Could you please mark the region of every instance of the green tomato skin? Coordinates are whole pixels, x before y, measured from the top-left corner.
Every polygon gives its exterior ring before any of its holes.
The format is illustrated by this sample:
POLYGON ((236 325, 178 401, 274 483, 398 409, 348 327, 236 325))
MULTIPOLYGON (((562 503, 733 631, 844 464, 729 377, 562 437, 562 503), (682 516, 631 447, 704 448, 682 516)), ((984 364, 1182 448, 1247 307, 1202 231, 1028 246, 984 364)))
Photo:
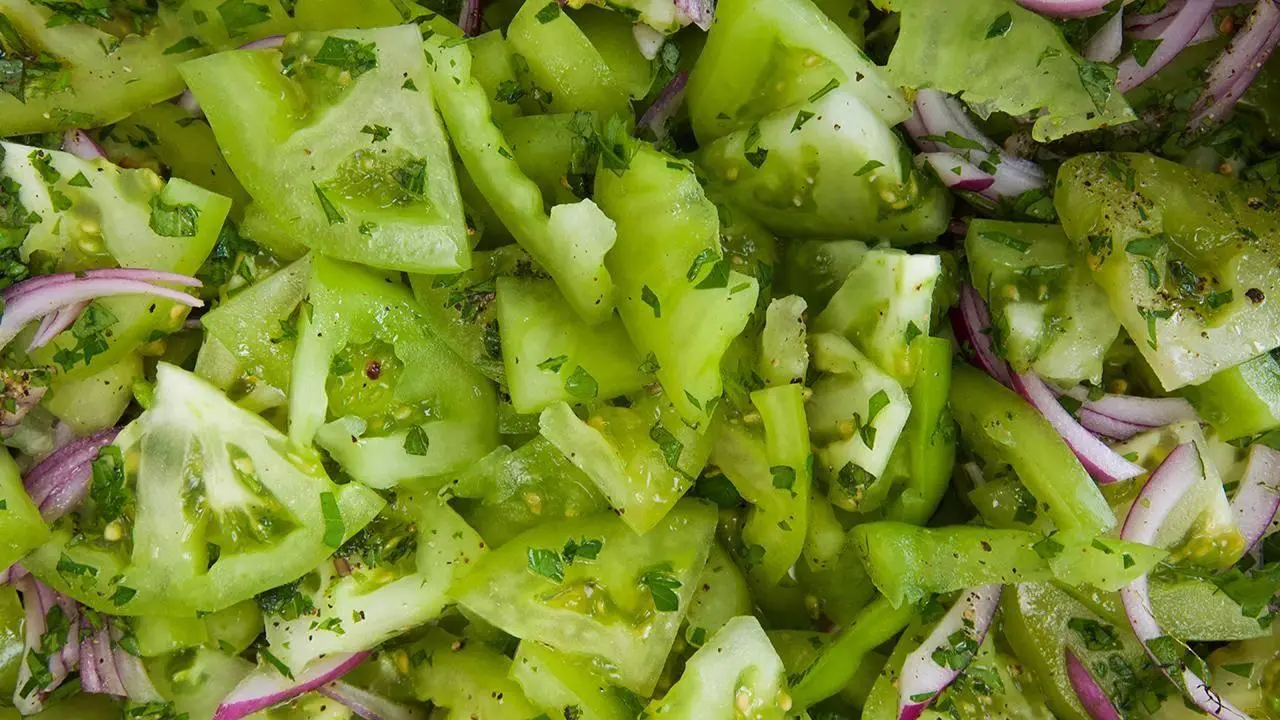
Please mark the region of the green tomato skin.
POLYGON ((1116 519, 1101 492, 1059 435, 1037 411, 1012 392, 978 370, 967 365, 957 365, 953 372, 950 397, 950 405, 964 440, 981 456, 989 462, 1004 462, 1012 466, 1019 478, 1061 530, 1078 532, 1083 535, 1097 536, 1115 526, 1116 519))
POLYGON ((1180 393, 1194 405, 1199 415, 1212 425, 1222 439, 1229 441, 1270 431, 1280 426, 1280 361, 1272 354, 1263 354, 1253 359, 1215 374, 1202 384, 1185 386, 1180 393))
POLYGON ((1213 375, 1258 356, 1280 344, 1280 310, 1273 300, 1280 291, 1280 273, 1274 258, 1280 250, 1280 229, 1273 210, 1279 200, 1269 189, 1211 172, 1195 170, 1145 154, 1097 154, 1075 156, 1059 170, 1055 203, 1064 230, 1087 261, 1113 310, 1166 391, 1209 380, 1213 375))
POLYGON ((563 652, 604 656, 618 683, 646 697, 652 693, 706 562, 716 522, 715 509, 688 499, 669 511, 660 524, 641 536, 611 513, 547 524, 530 529, 491 553, 450 590, 464 608, 524 641, 537 640, 563 652), (595 558, 576 555, 572 563, 552 559, 571 541, 579 544, 595 539, 601 543, 595 558), (592 587, 590 600, 581 594, 587 586, 592 587))
POLYGON ((698 153, 698 163, 729 199, 750 212, 771 231, 797 237, 846 237, 870 241, 886 240, 898 246, 932 241, 943 232, 950 216, 950 197, 937 181, 913 167, 901 140, 854 93, 838 88, 798 105, 779 110, 713 141, 698 153))
POLYGON ((274 220, 291 224, 295 235, 309 247, 328 255, 386 269, 439 273, 456 272, 471 267, 470 250, 458 188, 444 131, 436 113, 420 37, 415 29, 404 27, 377 30, 293 34, 281 50, 235 50, 184 64, 181 72, 201 103, 225 157, 246 190, 274 220), (371 54, 373 67, 354 74, 350 80, 324 75, 323 64, 311 63, 312 72, 287 76, 281 64, 307 63, 334 42, 356 43, 371 54), (364 129, 387 128, 384 138, 364 129))
POLYGON ((36 506, 28 495, 22 481, 20 470, 7 449, 0 451, 0 504, 5 509, 0 509, 0 566, 7 568, 21 559, 29 552, 44 543, 50 536, 49 530, 36 506))

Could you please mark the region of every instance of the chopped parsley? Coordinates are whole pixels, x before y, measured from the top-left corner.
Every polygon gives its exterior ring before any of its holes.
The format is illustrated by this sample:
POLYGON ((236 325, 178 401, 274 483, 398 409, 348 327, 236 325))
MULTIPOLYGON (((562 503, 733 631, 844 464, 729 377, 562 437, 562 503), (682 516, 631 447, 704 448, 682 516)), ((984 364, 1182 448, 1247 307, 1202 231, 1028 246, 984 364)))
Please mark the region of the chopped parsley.
POLYGON ((424 428, 419 425, 413 425, 407 432, 403 444, 403 448, 406 453, 413 456, 424 456, 428 454, 430 444, 428 436, 424 428))
POLYGON ((150 206, 151 210, 149 227, 158 235, 165 237, 194 237, 198 234, 200 209, 190 203, 168 204, 157 195, 151 199, 150 206))
POLYGON ((335 497, 332 492, 322 492, 319 497, 325 526, 324 541, 325 545, 334 549, 340 548, 344 542, 345 530, 345 524, 335 497))
POLYGON ((334 67, 347 72, 354 78, 377 68, 378 62, 376 43, 362 43, 358 41, 329 35, 313 58, 315 63, 334 67))
POLYGON ((679 597, 676 591, 683 586, 673 575, 669 564, 665 564, 647 571, 641 576, 641 584, 648 589, 653 600, 655 608, 660 612, 674 612, 679 610, 679 597))
POLYGON ((371 136, 371 143, 384 142, 389 138, 392 132, 392 128, 377 124, 371 125, 364 125, 360 132, 371 136))

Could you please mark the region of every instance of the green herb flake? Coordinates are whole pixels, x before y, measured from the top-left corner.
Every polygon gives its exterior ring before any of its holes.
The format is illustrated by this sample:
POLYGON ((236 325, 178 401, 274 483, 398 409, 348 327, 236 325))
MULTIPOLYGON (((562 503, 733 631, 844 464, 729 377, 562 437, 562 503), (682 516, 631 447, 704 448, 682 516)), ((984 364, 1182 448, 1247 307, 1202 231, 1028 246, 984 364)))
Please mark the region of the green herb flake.
POLYGON ((1163 41, 1160 37, 1151 39, 1138 39, 1133 44, 1132 50, 1133 56, 1139 66, 1144 67, 1157 49, 1163 41))
POLYGON ((260 661, 264 661, 272 666, 282 675, 291 680, 295 679, 287 665, 265 648, 261 648, 258 652, 260 661))
POLYGON ((808 98, 808 102, 815 103, 840 86, 839 80, 833 78, 822 88, 817 91, 808 98))
POLYGON ((329 225, 341 224, 346 222, 345 218, 341 213, 328 198, 323 189, 317 184, 313 183, 313 187, 329 225))
POLYGON ((566 565, 572 565, 578 558, 592 560, 597 559, 603 547, 603 541, 599 539, 590 539, 586 538, 576 541, 571 538, 562 549, 562 556, 566 565))
POLYGON ((650 439, 657 444, 667 465, 674 470, 683 474, 683 470, 679 467, 679 462, 683 453, 684 445, 673 433, 659 422, 650 428, 649 435, 650 439))
POLYGON ((372 125, 364 125, 361 129, 360 133, 369 134, 372 138, 371 143, 385 142, 390 137, 392 129, 382 125, 374 124, 372 125))
POLYGON ((660 612, 676 612, 679 608, 679 598, 676 592, 682 585, 671 572, 669 563, 646 571, 641 578, 641 584, 648 589, 653 600, 655 608, 660 612))
POLYGON ((1108 65, 1084 59, 1077 59, 1077 63, 1079 80, 1099 113, 1104 112, 1115 88, 1116 69, 1108 65))
POLYGON ((403 445, 403 448, 406 453, 413 456, 427 456, 430 444, 429 438, 424 428, 419 425, 414 425, 407 431, 403 445))
POLYGON ((596 398, 599 393, 599 385, 595 378, 583 367, 579 364, 565 381, 564 386, 567 393, 572 397, 583 400, 590 400, 596 398))
POLYGON ((995 231, 983 231, 978 234, 982 239, 991 241, 1005 246, 1019 253, 1026 254, 1031 248, 1031 243, 1025 241, 1003 232, 995 231))
POLYGON ((561 8, 557 2, 552 1, 536 13, 535 17, 539 23, 544 24, 554 21, 561 15, 561 8))
POLYGON ((774 488, 788 491, 792 491, 796 480, 796 473, 795 469, 789 466, 781 465, 770 467, 770 472, 772 479, 772 484, 774 488))
POLYGON ((923 334, 919 327, 913 321, 909 321, 908 325, 904 333, 905 342, 908 346, 917 338, 923 334))
POLYGON ((792 134, 802 129, 805 124, 814 118, 816 114, 807 110, 799 110, 796 118, 791 129, 792 134))
POLYGON ((68 181, 68 186, 88 188, 92 187, 90 182, 83 172, 78 172, 72 179, 68 181))
POLYGON ((1095 651, 1116 650, 1121 649, 1121 644, 1116 630, 1110 625, 1088 618, 1072 618, 1067 622, 1067 627, 1077 634, 1087 649, 1095 651))
POLYGON ((557 583, 564 581, 564 574, 561 556, 556 550, 529 547, 527 551, 527 562, 529 570, 535 574, 549 579, 557 583))
POLYGON ((116 588, 111 599, 113 606, 118 607, 124 606, 132 600, 137 594, 137 590, 119 584, 116 588))
POLYGON ((988 28, 985 37, 987 39, 1001 38, 1008 34, 1012 25, 1012 15, 1008 12, 1004 12, 993 21, 988 28))
POLYGON ((542 361, 536 366, 540 369, 554 372, 558 372, 568 360, 567 356, 563 355, 559 355, 542 361))
POLYGON ((655 318, 661 318, 661 305, 660 300, 650 287, 644 284, 641 293, 641 300, 650 307, 653 311, 655 318))
POLYGON ((1209 308, 1216 310, 1232 302, 1233 298, 1233 291, 1229 289, 1224 291, 1216 291, 1209 293, 1206 297, 1205 301, 1209 308))
POLYGON ((163 52, 164 55, 180 54, 192 51, 203 47, 201 42, 197 37, 187 36, 167 48, 163 52))
POLYGON ((345 533, 345 524, 335 497, 332 492, 322 492, 320 496, 320 503, 325 525, 324 542, 327 546, 336 549, 342 546, 345 533))
POLYGON ((1139 238, 1131 240, 1126 243, 1125 249, 1127 253, 1148 258, 1157 258, 1162 250, 1166 247, 1166 242, 1163 236, 1158 235, 1139 238))
POLYGON ((877 160, 871 160, 866 163, 858 170, 854 174, 855 177, 863 176, 868 174, 879 168, 884 167, 884 163, 877 160))
POLYGON ((240 34, 248 27, 267 21, 271 19, 271 12, 269 7, 244 0, 226 0, 217 7, 217 11, 226 27, 228 34, 232 36, 240 34))
POLYGON ((731 263, 726 259, 719 259, 712 267, 708 274, 694 287, 699 290, 727 288, 731 267, 731 263))
POLYGON ((662 368, 654 352, 648 352, 637 369, 641 374, 650 375, 655 373, 662 368))
POLYGON ((711 248, 704 248, 694 259, 690 267, 686 273, 686 279, 691 282, 695 280, 703 266, 707 263, 717 260, 719 256, 715 249, 711 248))
POLYGON ((350 73, 354 78, 377 68, 378 62, 376 43, 361 43, 355 40, 333 36, 328 36, 313 59, 316 64, 331 66, 350 73))

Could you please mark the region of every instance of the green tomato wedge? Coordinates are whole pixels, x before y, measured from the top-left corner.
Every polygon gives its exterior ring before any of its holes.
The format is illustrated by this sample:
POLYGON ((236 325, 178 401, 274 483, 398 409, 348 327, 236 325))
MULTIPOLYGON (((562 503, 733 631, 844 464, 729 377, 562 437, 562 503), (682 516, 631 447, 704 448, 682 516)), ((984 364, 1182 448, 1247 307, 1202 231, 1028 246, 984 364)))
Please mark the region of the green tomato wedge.
POLYGON ((733 720, 744 716, 764 720, 782 720, 793 704, 788 694, 783 664, 756 617, 744 616, 732 619, 690 658, 681 677, 662 699, 652 702, 647 711, 648 717, 693 720, 733 720))
POLYGON ((298 344, 294 359, 290 413, 290 434, 299 444, 314 440, 332 455, 354 479, 383 490, 409 480, 458 471, 498 447, 495 391, 490 383, 428 330, 419 308, 406 287, 365 269, 319 256, 311 260, 309 292, 310 312, 301 314, 298 344))
POLYGON ((307 573, 378 514, 385 503, 374 492, 354 482, 339 486, 330 481, 314 454, 295 445, 261 417, 239 408, 213 387, 180 368, 159 364, 153 406, 116 438, 122 465, 115 469, 101 468, 86 505, 55 525, 53 538, 24 560, 24 565, 45 583, 95 609, 113 614, 182 616, 219 611, 307 573))
POLYGON ((620 684, 646 697, 653 691, 705 564, 717 519, 714 508, 687 500, 671 510, 658 525, 639 536, 613 514, 605 514, 534 527, 488 555, 450 592, 463 607, 508 633, 527 641, 538 641, 565 652, 603 656, 620 684))
POLYGON ((7 568, 48 539, 49 531, 38 509, 29 497, 23 484, 20 470, 7 449, 0 451, 0 567, 7 568))
POLYGON ((436 273, 455 272, 471 267, 470 249, 459 192, 444 130, 435 109, 418 30, 407 26, 380 30, 294 34, 281 49, 231 51, 188 63, 180 70, 205 111, 224 156, 249 194, 273 218, 292 227, 294 235, 313 249, 331 256, 386 269, 436 273))

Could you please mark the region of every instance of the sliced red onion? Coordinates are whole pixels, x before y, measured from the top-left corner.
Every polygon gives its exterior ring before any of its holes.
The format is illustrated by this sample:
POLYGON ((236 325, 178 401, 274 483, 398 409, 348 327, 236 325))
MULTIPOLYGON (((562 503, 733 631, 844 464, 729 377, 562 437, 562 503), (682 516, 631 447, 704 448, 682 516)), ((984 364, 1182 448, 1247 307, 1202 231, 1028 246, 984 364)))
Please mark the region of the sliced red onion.
POLYGON ((0 571, 0 585, 9 584, 15 584, 23 578, 29 576, 29 572, 19 563, 15 563, 9 567, 0 571))
POLYGON ((632 29, 637 46, 644 57, 648 60, 656 59, 666 41, 666 35, 644 23, 635 23, 632 29))
POLYGON ((285 39, 284 35, 274 35, 255 40, 240 46, 239 50, 252 50, 280 48, 284 43, 285 39))
POLYGON ((82 130, 72 129, 65 132, 62 146, 62 150, 84 160, 93 160, 106 157, 106 151, 86 133, 82 130))
POLYGON ((1124 30, 1123 6, 1092 36, 1085 49, 1085 57, 1091 61, 1108 63, 1112 62, 1118 58, 1122 50, 1124 30))
POLYGON ((346 577, 352 574, 352 567, 346 558, 335 555, 332 559, 335 572, 340 577, 346 577))
POLYGON ((1187 0, 1169 0, 1161 9, 1153 13, 1128 16, 1125 21, 1125 29, 1131 31, 1143 29, 1174 16, 1185 4, 1187 0))
MULTIPOLYGON (((1214 18, 1211 14, 1205 20, 1192 38, 1188 43, 1188 48, 1217 38, 1219 34, 1214 18)), ((1139 28, 1130 33, 1133 38, 1149 40, 1157 39, 1168 27, 1173 18, 1168 18, 1156 22, 1148 26, 1139 28)))
POLYGON ((87 300, 60 308, 54 312, 43 317, 36 333, 30 342, 27 349, 30 352, 42 347, 73 325, 90 303, 87 300))
POLYGON ((482 28, 482 5, 481 0, 464 0, 461 7, 458 24, 466 37, 473 37, 479 35, 482 28))
POLYGON ((102 448, 112 443, 119 432, 119 428, 109 428, 72 442, 53 452, 28 471, 23 481, 28 494, 40 509, 43 518, 51 523, 77 507, 87 494, 91 483, 93 462, 102 448))
POLYGON ((677 15, 694 24, 704 31, 709 31, 714 20, 715 0, 674 0, 677 15))
POLYGON ((7 407, 0 407, 0 437, 9 438, 15 433, 29 412, 39 405, 49 388, 47 384, 42 384, 31 370, 14 370, 0 374, 0 392, 7 401, 7 407))
POLYGON ((192 92, 188 89, 171 101, 192 116, 203 116, 202 108, 192 92))
POLYGON ((952 324, 961 345, 970 347, 973 351, 970 362, 1007 387, 1012 387, 1010 377, 1011 371, 1007 363, 995 353, 990 335, 991 329, 991 321, 987 307, 978 293, 972 286, 966 284, 961 287, 959 304, 951 313, 952 324))
POLYGON ((102 297, 121 295, 153 295, 171 300, 190 307, 199 307, 203 305, 203 301, 185 293, 140 281, 114 278, 83 278, 72 281, 44 285, 32 290, 24 289, 6 298, 5 312, 0 320, 0 348, 8 344, 29 323, 63 307, 102 297))
POLYGON ((948 687, 965 668, 943 667, 932 658, 939 649, 952 647, 951 636, 958 632, 965 632, 975 643, 975 649, 982 644, 998 607, 1003 588, 997 583, 967 590, 950 609, 917 650, 908 655, 904 661, 899 683, 898 720, 916 720, 939 694, 948 687))
POLYGON ((13 700, 14 706, 24 715, 34 714, 42 709, 44 699, 65 680, 69 673, 79 665, 79 609, 75 602, 57 593, 29 574, 14 584, 22 596, 25 614, 24 657, 20 667, 13 700), (40 648, 47 630, 47 616, 55 606, 60 608, 69 625, 67 642, 60 651, 49 656, 47 666, 52 678, 51 683, 24 696, 22 692, 32 677, 28 656, 40 648))
POLYGON ((1111 0, 1016 0, 1019 4, 1026 8, 1047 16, 1062 18, 1081 18, 1100 14, 1111 0))
POLYGON ((105 618, 98 619, 99 625, 96 629, 87 617, 82 620, 81 661, 80 665, 82 686, 85 692, 96 694, 107 694, 119 697, 127 697, 127 691, 116 667, 109 627, 105 618))
POLYGON ((1096 482, 1101 485, 1111 484, 1136 477, 1146 472, 1142 467, 1122 457, 1086 429, 1062 407, 1053 391, 1034 373, 1014 373, 1010 376, 1013 389, 1037 409, 1061 436, 1096 482))
POLYGON ((1274 0, 1258 0, 1242 31, 1234 37, 1228 47, 1210 66, 1205 88, 1193 106, 1190 127, 1198 129, 1222 119, 1228 114, 1243 95, 1280 42, 1280 5, 1274 0))
POLYGON ((79 273, 78 277, 89 279, 105 278, 110 279, 122 279, 153 283, 165 283, 188 287, 198 288, 203 286, 202 281, 198 278, 177 273, 141 268, 100 268, 86 271, 79 273))
POLYGON ((1145 63, 1140 63, 1136 57, 1131 55, 1123 60, 1118 66, 1117 87, 1122 93, 1126 93, 1137 87, 1163 68, 1179 54, 1196 35, 1202 24, 1214 9, 1214 3, 1206 0, 1195 0, 1185 4, 1177 12, 1159 37, 1160 42, 1145 63))
POLYGON ((962 190, 983 193, 995 184, 994 176, 985 172, 957 153, 940 151, 941 152, 922 153, 920 157, 932 168, 944 185, 953 190, 962 190))
MULTIPOLYGON (((1192 442, 1177 447, 1152 474, 1130 509, 1121 533, 1122 540, 1152 545, 1161 526, 1184 496, 1204 477, 1203 460, 1192 442)), ((1219 720, 1250 720, 1248 716, 1237 709, 1215 692, 1184 663, 1179 663, 1176 677, 1173 669, 1164 665, 1150 648, 1150 642, 1165 635, 1152 609, 1148 575, 1142 575, 1120 591, 1126 616, 1136 636, 1161 671, 1174 683, 1181 685, 1188 698, 1199 708, 1219 720)))
POLYGON ((1245 552, 1251 551, 1264 536, 1280 510, 1280 452, 1261 443, 1255 443, 1251 448, 1243 478, 1231 502, 1231 507, 1239 530, 1245 542, 1245 552))
POLYGON ((1085 428, 1094 434, 1115 440, 1127 440, 1140 433, 1151 428, 1125 422, 1087 409, 1082 408, 1078 413, 1079 422, 1085 428))
POLYGON ((1090 672, 1070 648, 1064 650, 1068 678, 1082 706, 1093 720, 1124 720, 1116 710, 1109 697, 1090 672))
POLYGON ((685 90, 689 76, 688 70, 679 70, 662 90, 653 104, 640 118, 639 125, 648 127, 659 140, 665 139, 667 135, 667 125, 669 121, 677 112, 683 102, 685 90))
POLYGON ((287 701, 337 680, 363 662, 370 655, 368 651, 353 653, 342 653, 318 660, 292 680, 282 675, 274 668, 260 667, 244 679, 219 705, 212 720, 235 720, 287 701))
POLYGON ((972 121, 964 104, 955 97, 933 90, 925 89, 918 92, 915 99, 913 116, 905 122, 906 129, 923 152, 922 158, 932 167, 946 185, 954 189, 975 191, 994 201, 1016 197, 1030 190, 1043 187, 1048 183, 1044 172, 1033 162, 1006 154, 972 121), (963 147, 949 144, 944 140, 953 135, 966 141, 963 147))
POLYGON ((422 711, 402 705, 376 694, 341 681, 336 681, 319 688, 318 692, 344 705, 356 715, 367 720, 421 720, 426 716, 422 711))
POLYGON ((163 699, 152 683, 141 659, 125 650, 120 643, 123 634, 119 628, 112 626, 111 631, 113 661, 128 698, 135 702, 146 703, 159 701, 163 699))
POLYGON ((1181 422, 1199 422, 1200 418, 1192 405, 1183 398, 1144 398, 1135 396, 1115 394, 1105 394, 1097 399, 1090 399, 1088 392, 1084 387, 1076 387, 1063 393, 1082 403, 1081 408, 1118 421, 1148 429, 1162 427, 1181 422))

